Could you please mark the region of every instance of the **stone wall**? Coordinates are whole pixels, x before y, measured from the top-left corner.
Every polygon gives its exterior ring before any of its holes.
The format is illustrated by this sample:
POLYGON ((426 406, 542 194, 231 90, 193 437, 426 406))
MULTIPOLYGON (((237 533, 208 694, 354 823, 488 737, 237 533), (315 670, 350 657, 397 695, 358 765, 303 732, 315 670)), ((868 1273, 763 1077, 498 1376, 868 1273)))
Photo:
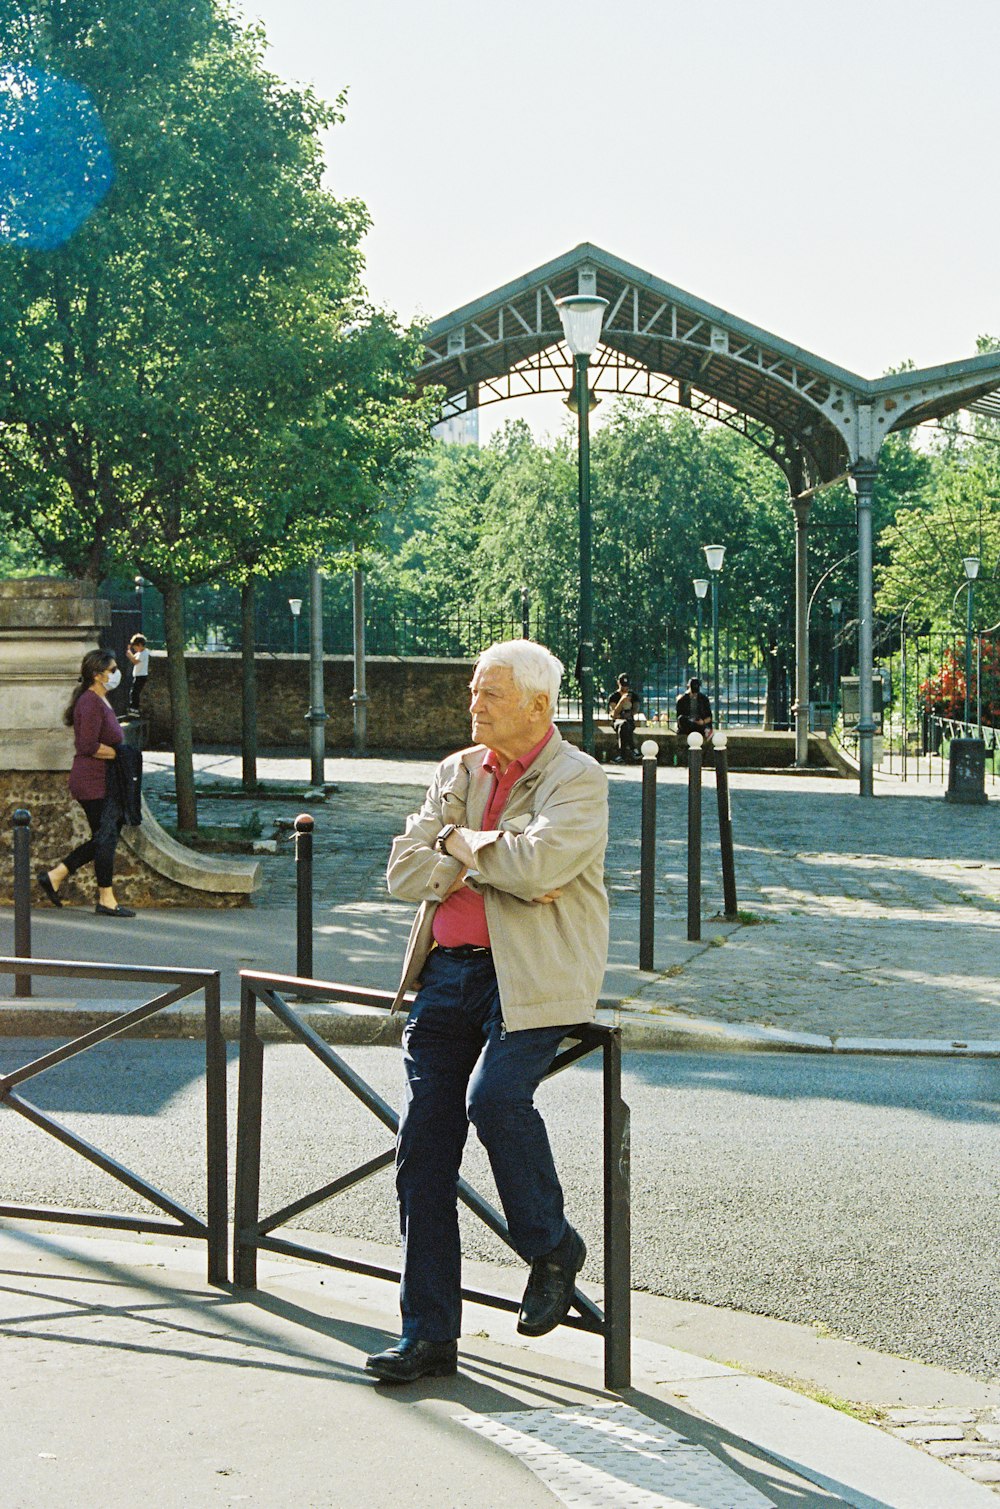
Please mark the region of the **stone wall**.
MULTIPOLYGON (((407 659, 374 657, 367 660, 367 740, 371 749, 442 753, 467 745, 471 739, 468 704, 473 662, 416 657, 407 659)), ((260 749, 308 746, 309 726, 304 717, 310 703, 308 655, 256 656, 257 682, 258 742, 260 749)), ((187 658, 195 745, 239 746, 241 738, 241 656, 231 653, 191 654, 187 658)), ((329 749, 350 749, 353 737, 353 659, 345 655, 324 657, 324 697, 327 714, 326 743, 329 749)), ((146 746, 152 749, 171 747, 170 707, 165 654, 152 653, 149 680, 143 695, 143 711, 148 723, 146 746)))
MULTIPOLYGON (((31 815, 32 907, 48 906, 34 880, 37 869, 50 869, 90 835, 81 806, 70 796, 65 772, 0 772, 0 800, 4 817, 0 832, 0 905, 13 905, 13 829, 11 817, 15 808, 25 808, 31 815)), ((196 889, 176 882, 139 858, 130 847, 126 828, 115 852, 114 883, 118 901, 138 908, 183 906, 227 909, 251 904, 251 893, 222 888, 196 889)), ((65 906, 93 907, 98 897, 93 866, 88 864, 67 881, 59 892, 65 906)), ((191 851, 191 864, 202 863, 202 856, 191 851)))

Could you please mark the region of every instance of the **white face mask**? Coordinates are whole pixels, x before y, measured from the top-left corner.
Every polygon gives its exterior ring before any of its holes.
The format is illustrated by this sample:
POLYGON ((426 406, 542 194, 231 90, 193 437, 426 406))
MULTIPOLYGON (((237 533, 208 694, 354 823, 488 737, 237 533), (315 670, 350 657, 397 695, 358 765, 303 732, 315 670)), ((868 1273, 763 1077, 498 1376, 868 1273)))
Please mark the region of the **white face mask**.
POLYGON ((121 672, 117 667, 109 674, 106 684, 106 691, 112 691, 118 687, 121 681, 121 672))

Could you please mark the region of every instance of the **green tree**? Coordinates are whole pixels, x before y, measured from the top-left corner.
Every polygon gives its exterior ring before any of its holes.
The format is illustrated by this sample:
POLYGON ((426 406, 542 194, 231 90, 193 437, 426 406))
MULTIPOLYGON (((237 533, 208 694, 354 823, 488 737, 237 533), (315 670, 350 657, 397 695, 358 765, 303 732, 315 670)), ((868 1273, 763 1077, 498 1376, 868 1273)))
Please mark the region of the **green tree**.
POLYGON ((73 8, 38 0, 21 37, 24 63, 82 82, 98 106, 117 171, 107 200, 65 245, 44 253, 16 247, 0 251, 0 471, 17 515, 46 554, 72 573, 95 577, 136 569, 163 593, 176 760, 179 826, 196 825, 190 719, 184 663, 183 591, 193 585, 246 571, 291 542, 315 553, 369 530, 380 496, 378 474, 420 444, 428 406, 407 400, 417 337, 367 306, 361 289, 359 241, 368 221, 362 204, 337 201, 321 188, 320 131, 341 118, 341 108, 284 85, 262 67, 263 40, 202 0, 162 0, 141 9, 123 0, 73 8))

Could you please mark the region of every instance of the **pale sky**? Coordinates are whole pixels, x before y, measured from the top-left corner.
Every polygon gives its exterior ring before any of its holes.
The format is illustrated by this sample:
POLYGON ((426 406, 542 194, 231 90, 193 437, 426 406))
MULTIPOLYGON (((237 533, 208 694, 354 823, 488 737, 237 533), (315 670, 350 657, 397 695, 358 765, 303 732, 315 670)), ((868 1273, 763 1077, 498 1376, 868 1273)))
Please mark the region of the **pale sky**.
MULTIPOLYGON (((587 240, 690 292, 868 378, 910 357, 921 367, 970 355, 980 333, 1000 334, 1000 196, 997 192, 1000 94, 996 84, 1000 7, 995 0, 646 0, 506 0, 503 5, 470 0, 243 0, 245 15, 262 20, 271 43, 268 65, 283 78, 311 84, 327 99, 348 90, 347 119, 326 141, 329 186, 339 195, 363 198, 374 220, 366 245, 368 292, 404 317, 441 315, 587 240)), ((482 416, 499 420, 515 406, 498 404, 482 416)))

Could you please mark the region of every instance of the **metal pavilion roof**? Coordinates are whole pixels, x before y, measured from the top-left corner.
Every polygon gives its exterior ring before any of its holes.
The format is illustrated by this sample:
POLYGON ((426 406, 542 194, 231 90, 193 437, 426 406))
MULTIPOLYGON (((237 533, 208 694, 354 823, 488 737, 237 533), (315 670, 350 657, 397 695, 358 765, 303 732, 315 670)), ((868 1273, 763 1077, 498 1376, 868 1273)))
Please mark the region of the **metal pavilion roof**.
POLYGON ((572 388, 572 360, 565 346, 555 301, 568 294, 595 292, 608 301, 601 344, 591 362, 591 382, 595 390, 649 396, 685 407, 744 433, 782 465, 794 495, 804 494, 844 476, 855 461, 875 462, 884 436, 974 405, 995 414, 1000 396, 1000 352, 870 381, 787 342, 586 242, 573 250, 432 323, 425 338, 426 358, 419 372, 420 384, 439 384, 445 389, 444 417, 510 397, 572 388))

